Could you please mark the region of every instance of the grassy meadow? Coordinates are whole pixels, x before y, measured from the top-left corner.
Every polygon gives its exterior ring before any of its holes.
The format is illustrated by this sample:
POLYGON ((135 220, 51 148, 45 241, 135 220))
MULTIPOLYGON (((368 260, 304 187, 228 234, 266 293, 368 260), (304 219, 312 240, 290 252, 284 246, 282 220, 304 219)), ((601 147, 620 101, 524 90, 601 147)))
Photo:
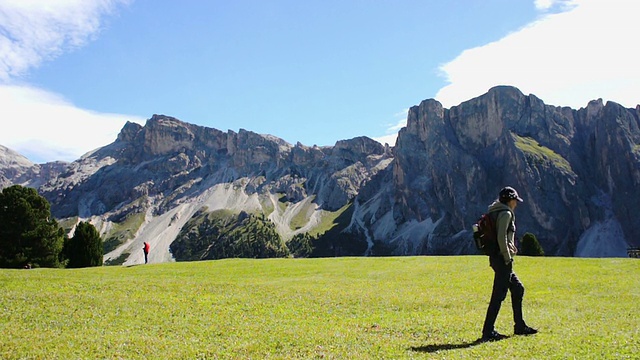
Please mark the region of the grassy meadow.
POLYGON ((0 270, 0 359, 439 359, 518 359, 636 359, 640 357, 640 260, 634 259, 516 258, 515 271, 526 286, 524 306, 525 319, 541 333, 531 336, 513 336, 512 314, 509 296, 504 302, 496 327, 510 338, 498 342, 477 343, 490 294, 493 274, 484 255, 457 257, 421 257, 231 260, 75 269, 0 270))

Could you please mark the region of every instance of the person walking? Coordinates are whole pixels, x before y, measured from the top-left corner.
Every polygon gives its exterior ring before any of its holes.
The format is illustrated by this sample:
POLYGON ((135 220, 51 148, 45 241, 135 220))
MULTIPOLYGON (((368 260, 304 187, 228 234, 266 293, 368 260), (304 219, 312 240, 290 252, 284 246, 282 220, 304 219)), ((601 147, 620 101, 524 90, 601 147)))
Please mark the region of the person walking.
POLYGON ((143 251, 144 252, 145 264, 149 263, 148 262, 148 256, 150 249, 150 244, 148 242, 144 242, 143 251))
POLYGON ((490 266, 494 272, 494 279, 491 297, 482 331, 482 341, 493 341, 506 338, 506 336, 497 332, 494 327, 502 302, 506 299, 507 291, 511 293, 514 323, 514 335, 528 335, 537 334, 537 330, 528 326, 523 319, 522 306, 524 291, 524 286, 513 271, 513 258, 517 252, 515 244, 515 232, 516 232, 514 211, 518 203, 523 201, 514 188, 508 186, 501 189, 498 199, 489 206, 489 214, 495 219, 498 247, 489 257, 490 266))

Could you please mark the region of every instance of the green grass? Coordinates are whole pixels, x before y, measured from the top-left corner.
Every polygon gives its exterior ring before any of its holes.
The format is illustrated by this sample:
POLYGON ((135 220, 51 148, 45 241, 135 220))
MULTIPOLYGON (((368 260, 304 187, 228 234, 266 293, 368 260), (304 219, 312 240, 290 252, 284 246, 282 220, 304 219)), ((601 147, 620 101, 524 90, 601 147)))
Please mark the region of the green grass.
MULTIPOLYGON (((429 359, 433 358, 462 359, 514 358, 601 359, 639 358, 640 350, 640 290, 639 286, 640 263, 635 259, 516 258, 516 271, 526 287, 524 307, 526 320, 541 332, 531 337, 513 336, 500 342, 476 344, 490 294, 492 275, 486 256, 426 257, 230 260, 68 270, 56 269, 0 270, 0 359, 202 359, 209 358, 232 359, 429 359)), ((512 335, 511 309, 507 298, 498 319, 497 330, 512 335)))
POLYGON ((346 227, 349 223, 351 215, 353 211, 353 202, 349 202, 341 208, 335 211, 321 210, 321 221, 319 225, 312 229, 309 233, 310 235, 314 236, 325 233, 325 232, 330 230, 337 226, 341 230, 346 227))
POLYGON ((315 210, 316 205, 313 202, 315 198, 315 194, 309 198, 302 201, 305 201, 304 206, 300 209, 298 211, 292 218, 289 226, 291 230, 297 230, 305 226, 309 221, 312 215, 315 210))
POLYGON ((569 162, 551 149, 541 145, 534 139, 529 137, 521 137, 512 133, 512 136, 515 142, 516 147, 526 154, 535 162, 540 164, 549 163, 553 165, 564 173, 569 175, 576 176, 569 162))
POLYGON ((267 218, 275 209, 270 197, 266 194, 260 194, 259 197, 259 202, 261 206, 262 211, 267 218))
POLYGON ((105 240, 104 243, 104 250, 105 254, 114 250, 119 246, 128 240, 133 238, 135 234, 145 221, 145 213, 134 213, 126 218, 125 220, 120 223, 113 223, 111 231, 104 235, 105 240))
POLYGON ((59 220, 58 223, 60 227, 64 229, 65 233, 69 233, 72 228, 78 223, 78 218, 77 216, 75 217, 67 218, 59 220))
POLYGON ((112 258, 107 259, 104 263, 105 266, 115 266, 124 264, 128 258, 131 254, 130 252, 125 251, 116 258, 112 259, 112 258))
POLYGON ((286 194, 278 194, 278 200, 277 205, 281 214, 282 213, 288 208, 289 203, 287 200, 286 194))

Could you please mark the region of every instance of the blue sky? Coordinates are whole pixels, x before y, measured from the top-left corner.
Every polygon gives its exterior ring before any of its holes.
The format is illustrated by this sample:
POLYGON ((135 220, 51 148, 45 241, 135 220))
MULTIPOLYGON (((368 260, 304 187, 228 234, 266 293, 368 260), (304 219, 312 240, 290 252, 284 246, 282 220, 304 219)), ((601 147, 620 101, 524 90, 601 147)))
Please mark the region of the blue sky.
POLYGON ((365 135, 393 145, 398 129, 405 124, 407 108, 434 97, 448 107, 480 95, 495 85, 512 85, 541 98, 545 103, 580 108, 597 97, 634 107, 640 100, 640 75, 632 56, 639 28, 635 18, 638 8, 634 1, 480 0, 441 1, 431 0, 224 1, 108 0, 0 0, 0 144, 22 153, 35 163, 57 160, 73 161, 90 150, 112 143, 126 121, 143 123, 154 114, 165 114, 193 124, 233 131, 241 129, 275 135, 293 144, 332 145, 339 140, 365 135))

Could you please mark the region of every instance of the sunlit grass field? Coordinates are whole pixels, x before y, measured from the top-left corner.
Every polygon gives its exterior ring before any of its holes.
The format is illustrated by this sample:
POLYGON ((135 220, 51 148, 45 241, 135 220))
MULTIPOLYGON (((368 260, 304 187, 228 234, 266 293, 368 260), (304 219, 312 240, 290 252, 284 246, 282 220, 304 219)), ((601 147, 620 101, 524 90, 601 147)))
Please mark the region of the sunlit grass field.
POLYGON ((638 359, 640 355, 640 259, 516 258, 515 270, 526 287, 524 306, 525 319, 541 333, 531 336, 514 336, 510 300, 506 299, 495 327, 510 338, 498 342, 477 343, 489 298, 493 274, 485 256, 425 257, 231 260, 82 269, 0 270, 0 359, 409 359, 413 358, 482 359, 496 358, 507 359, 638 359))

